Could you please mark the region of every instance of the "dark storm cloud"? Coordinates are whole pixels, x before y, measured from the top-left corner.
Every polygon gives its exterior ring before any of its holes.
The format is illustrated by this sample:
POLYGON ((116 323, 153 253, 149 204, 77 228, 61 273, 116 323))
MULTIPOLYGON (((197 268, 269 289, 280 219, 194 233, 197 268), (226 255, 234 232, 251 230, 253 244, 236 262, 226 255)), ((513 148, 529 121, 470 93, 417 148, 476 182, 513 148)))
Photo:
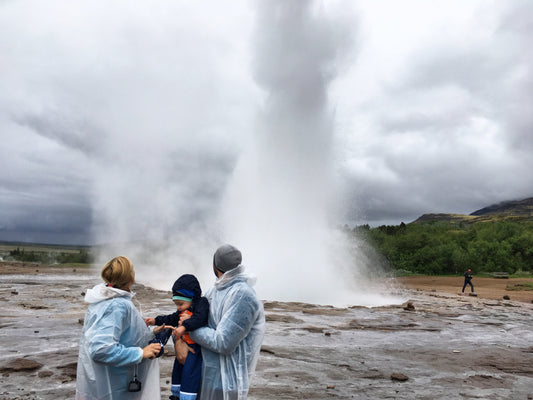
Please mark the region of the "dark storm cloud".
POLYGON ((3 156, 0 160, 0 228, 0 240, 24 240, 49 243, 85 244, 89 242, 89 232, 91 220, 90 201, 87 191, 89 167, 85 158, 80 156, 79 152, 66 148, 57 141, 36 133, 31 127, 9 121, 0 125, 3 147, 3 156))
POLYGON ((80 192, 79 178, 59 171, 54 172, 49 169, 48 174, 42 173, 26 180, 9 180, 4 178, 1 180, 0 199, 2 206, 0 210, 0 240, 15 241, 19 240, 45 243, 88 244, 91 222, 90 201, 86 197, 82 186, 80 192))
POLYGON ((7 216, 0 212, 0 217, 4 224, 0 228, 0 240, 9 241, 21 241, 39 243, 55 243, 60 244, 83 245, 89 244, 91 222, 91 217, 90 210, 87 204, 74 205, 72 204, 65 205, 54 201, 54 204, 48 204, 41 201, 38 203, 29 204, 25 207, 18 207, 17 213, 11 213, 7 216))

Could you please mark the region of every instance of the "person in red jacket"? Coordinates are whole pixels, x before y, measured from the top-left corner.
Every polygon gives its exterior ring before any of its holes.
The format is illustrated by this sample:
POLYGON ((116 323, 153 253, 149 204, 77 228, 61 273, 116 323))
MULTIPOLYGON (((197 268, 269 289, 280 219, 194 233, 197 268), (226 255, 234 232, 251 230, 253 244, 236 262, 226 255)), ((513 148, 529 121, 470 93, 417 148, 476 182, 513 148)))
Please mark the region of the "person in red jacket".
POLYGON ((472 294, 474 291, 474 287, 471 281, 472 280, 471 269, 468 269, 464 274, 464 284, 462 290, 462 292, 463 294, 467 285, 470 285, 472 294))

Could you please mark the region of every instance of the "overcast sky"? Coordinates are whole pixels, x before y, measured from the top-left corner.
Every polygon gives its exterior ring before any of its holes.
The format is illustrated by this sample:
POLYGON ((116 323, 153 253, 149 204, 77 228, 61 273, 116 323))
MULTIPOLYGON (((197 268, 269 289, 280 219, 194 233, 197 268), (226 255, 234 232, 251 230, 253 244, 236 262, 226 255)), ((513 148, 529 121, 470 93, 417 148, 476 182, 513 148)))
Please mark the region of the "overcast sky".
MULTIPOLYGON (((335 193, 334 221, 340 224, 395 224, 412 221, 424 213, 468 213, 497 202, 533 196, 531 173, 533 169, 533 56, 530 50, 533 31, 533 3, 529 1, 373 1, 326 1, 315 3, 303 14, 297 9, 305 3, 295 0, 292 7, 261 1, 60 1, 0 0, 0 240, 80 244, 114 240, 166 239, 177 229, 196 227, 217 221, 231 185, 234 196, 265 189, 260 172, 253 183, 235 189, 235 173, 250 154, 263 159, 256 132, 278 129, 274 119, 285 129, 307 130, 306 125, 319 125, 318 138, 298 131, 295 144, 276 140, 281 165, 303 159, 332 174, 305 176, 305 185, 297 185, 311 202, 324 191, 335 193), (269 29, 273 20, 279 29, 269 29), (256 153, 246 150, 254 144, 256 153)), ((268 216, 268 202, 262 207, 247 209, 268 216)), ((330 199, 314 205, 329 211, 330 199)))

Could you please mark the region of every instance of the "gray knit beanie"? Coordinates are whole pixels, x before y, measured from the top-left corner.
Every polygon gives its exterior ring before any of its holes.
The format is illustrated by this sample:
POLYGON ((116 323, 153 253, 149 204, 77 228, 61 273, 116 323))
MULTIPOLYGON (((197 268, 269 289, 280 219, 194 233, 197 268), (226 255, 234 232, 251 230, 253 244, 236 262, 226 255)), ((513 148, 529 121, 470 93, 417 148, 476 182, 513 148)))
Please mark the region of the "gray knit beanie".
POLYGON ((237 267, 241 264, 242 260, 242 256, 240 251, 232 245, 226 244, 218 248, 215 253, 213 259, 214 267, 220 271, 224 273, 237 267))

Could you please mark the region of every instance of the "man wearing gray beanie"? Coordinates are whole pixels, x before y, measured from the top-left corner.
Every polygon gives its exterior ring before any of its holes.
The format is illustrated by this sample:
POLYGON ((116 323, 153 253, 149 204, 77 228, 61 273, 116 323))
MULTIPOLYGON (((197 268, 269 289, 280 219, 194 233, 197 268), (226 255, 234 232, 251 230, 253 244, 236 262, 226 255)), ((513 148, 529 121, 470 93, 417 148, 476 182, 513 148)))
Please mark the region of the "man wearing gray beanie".
POLYGON ((238 249, 231 245, 225 244, 217 249, 214 255, 213 260, 213 264, 214 268, 223 273, 233 269, 241 265, 242 259, 241 253, 238 249))
MULTIPOLYGON (((265 319, 263 305, 258 299, 252 286, 256 281, 244 272, 241 252, 234 246, 226 244, 217 249, 213 258, 213 269, 217 278, 214 285, 205 294, 210 304, 208 326, 199 328, 190 333, 192 339, 202 347, 203 360, 200 399, 219 400, 246 400, 251 378, 256 366, 265 330, 265 319)), ((184 359, 183 351, 187 352, 183 346, 178 354, 178 359, 184 359)))

